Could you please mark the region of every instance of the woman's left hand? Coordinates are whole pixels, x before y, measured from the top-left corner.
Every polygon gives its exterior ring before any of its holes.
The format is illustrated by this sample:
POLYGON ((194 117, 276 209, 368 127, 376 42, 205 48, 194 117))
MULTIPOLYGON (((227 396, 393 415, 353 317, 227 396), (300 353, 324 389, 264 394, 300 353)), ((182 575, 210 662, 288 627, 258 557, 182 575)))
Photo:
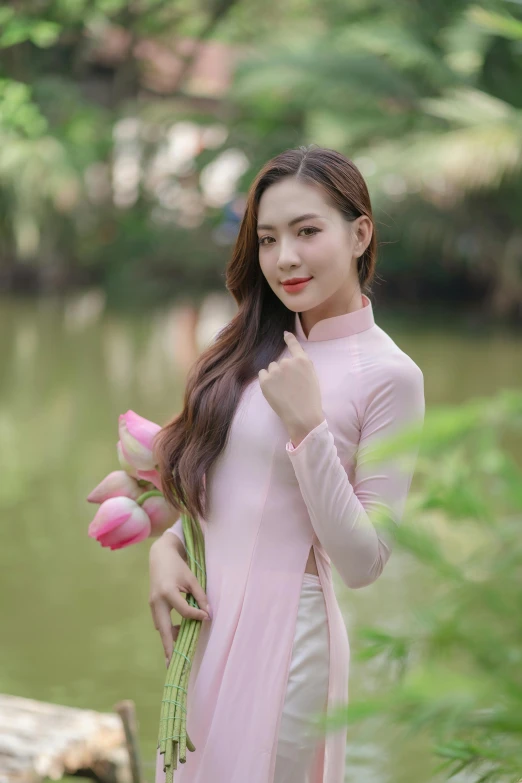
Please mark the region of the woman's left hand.
POLYGON ((285 332, 285 341, 292 355, 270 363, 267 370, 263 369, 258 373, 261 389, 267 401, 286 426, 294 445, 325 419, 323 411, 319 384, 313 363, 293 333, 285 332))

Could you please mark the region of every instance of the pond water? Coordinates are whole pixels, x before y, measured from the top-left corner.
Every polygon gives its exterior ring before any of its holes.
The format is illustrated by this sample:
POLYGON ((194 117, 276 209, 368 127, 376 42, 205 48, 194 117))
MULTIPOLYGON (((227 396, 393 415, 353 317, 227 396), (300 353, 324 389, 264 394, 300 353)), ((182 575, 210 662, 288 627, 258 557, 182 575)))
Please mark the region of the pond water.
MULTIPOLYGON (((130 697, 137 705, 145 778, 151 782, 165 669, 161 642, 153 625, 148 606, 148 542, 111 553, 86 536, 95 508, 84 500, 89 491, 110 471, 116 469, 117 416, 129 409, 162 424, 181 406, 184 376, 174 357, 170 316, 166 311, 128 315, 104 312, 94 319, 74 319, 65 305, 49 300, 2 300, 0 312, 0 516, 0 601, 3 639, 0 648, 0 692, 109 712, 117 701, 130 697)), ((424 371, 427 405, 458 402, 522 386, 521 337, 502 330, 470 333, 459 321, 427 323, 425 319, 376 313, 376 320, 424 371)), ((406 741, 392 725, 375 731, 371 724, 350 728, 346 783, 415 783, 434 780, 428 742, 420 736, 406 741)), ((398 626, 402 617, 422 599, 425 578, 419 567, 397 552, 378 581, 362 591, 349 591, 336 577, 336 588, 351 638, 361 625, 398 626)), ((350 693, 356 696, 376 690, 374 664, 353 661, 350 676, 350 693)))

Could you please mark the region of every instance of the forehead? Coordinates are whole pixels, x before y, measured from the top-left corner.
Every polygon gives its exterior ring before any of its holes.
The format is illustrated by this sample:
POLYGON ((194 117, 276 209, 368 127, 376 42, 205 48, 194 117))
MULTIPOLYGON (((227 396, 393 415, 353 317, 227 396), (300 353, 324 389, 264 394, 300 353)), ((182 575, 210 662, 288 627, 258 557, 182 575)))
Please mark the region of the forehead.
POLYGON ((257 219, 259 223, 268 223, 274 225, 285 225, 293 218, 301 214, 313 212, 326 217, 331 217, 334 210, 328 201, 322 188, 291 178, 286 178, 268 187, 262 195, 259 203, 257 219))

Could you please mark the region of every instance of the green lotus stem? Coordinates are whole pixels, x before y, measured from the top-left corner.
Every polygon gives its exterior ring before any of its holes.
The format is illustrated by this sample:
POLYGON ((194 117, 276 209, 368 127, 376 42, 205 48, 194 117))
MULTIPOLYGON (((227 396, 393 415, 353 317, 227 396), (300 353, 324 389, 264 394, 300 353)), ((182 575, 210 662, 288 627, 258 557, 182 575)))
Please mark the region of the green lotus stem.
MULTIPOLYGON (((187 624, 190 630, 186 634, 186 645, 182 651, 184 654, 182 661, 181 673, 179 677, 179 683, 184 690, 181 691, 182 697, 172 718, 172 725, 170 719, 167 723, 169 733, 168 736, 174 737, 180 747, 181 743, 181 728, 183 709, 186 708, 186 693, 185 693, 193 657, 193 652, 195 648, 194 641, 197 641, 196 625, 200 628, 199 620, 188 620, 187 624)), ((186 542, 188 547, 187 551, 194 552, 195 557, 199 552, 199 548, 193 535, 192 526, 189 520, 182 519, 184 528, 187 520, 186 542)), ((191 605, 196 605, 194 597, 190 596, 188 600, 191 605)), ((179 755, 181 761, 182 754, 179 755)))
MULTIPOLYGON (((196 543, 195 548, 196 556, 195 569, 199 569, 201 573, 200 580, 202 588, 206 593, 207 583, 207 578, 205 566, 205 542, 200 525, 196 525, 196 543)), ((185 710, 183 714, 183 720, 182 739, 183 747, 181 755, 181 761, 186 762, 186 747, 188 746, 191 751, 195 751, 195 746, 190 742, 186 729, 186 724, 187 714, 185 710)), ((195 633, 193 639, 193 646, 190 658, 193 662, 201 627, 201 623, 197 623, 195 627, 195 633)), ((189 671, 187 674, 187 691, 188 689, 188 683, 189 671)), ((191 595, 191 599, 196 603, 195 599, 191 595)), ((184 694, 186 702, 188 694, 184 694)))
MULTIPOLYGON (((182 618, 180 629, 169 665, 164 687, 161 711, 158 745, 160 752, 164 754, 164 770, 166 774, 166 783, 174 783, 174 769, 177 769, 178 757, 181 763, 185 763, 187 747, 193 753, 196 749, 187 733, 187 700, 188 682, 201 628, 201 621, 196 619, 182 618)), ((204 537, 199 522, 181 513, 188 565, 198 580, 203 590, 206 590, 205 547, 204 537)), ((137 501, 140 505, 149 497, 163 494, 157 490, 152 490, 143 494, 137 501)), ((187 593, 187 604, 199 608, 196 600, 192 594, 187 593)))
POLYGON ((171 703, 166 722, 166 737, 168 737, 165 758, 165 765, 172 763, 172 752, 177 757, 177 749, 176 745, 179 745, 180 731, 176 724, 176 717, 185 706, 185 698, 183 680, 183 670, 186 664, 186 658, 189 651, 189 639, 187 633, 186 624, 183 629, 183 633, 179 648, 176 644, 177 660, 171 673, 169 680, 177 686, 171 691, 176 704, 171 703))
MULTIPOLYGON (((181 729, 182 719, 187 703, 186 693, 191 666, 192 659, 196 641, 199 634, 200 621, 196 620, 189 620, 189 629, 186 635, 187 646, 186 649, 186 654, 190 664, 184 658, 182 671, 180 677, 180 684, 183 689, 180 701, 180 705, 176 705, 176 711, 172 719, 173 734, 178 744, 178 750, 180 750, 182 738, 182 733, 181 729)), ((181 753, 179 757, 183 764, 186 760, 186 754, 183 759, 181 753)))
POLYGON ((144 493, 136 500, 136 503, 141 506, 142 506, 145 501, 146 500, 151 497, 158 496, 163 496, 162 492, 159 492, 161 491, 154 489, 156 490, 151 490, 144 493))
MULTIPOLYGON (((176 718, 186 706, 185 692, 180 688, 184 688, 183 678, 183 671, 187 664, 186 659, 190 651, 190 642, 189 633, 186 629, 186 624, 184 630, 181 642, 180 649, 176 646, 179 655, 176 656, 178 660, 173 668, 173 673, 170 678, 171 682, 181 687, 175 689, 175 694, 172 698, 178 703, 171 705, 166 723, 166 736, 171 739, 167 741, 165 757, 165 765, 172 763, 172 754, 176 749, 176 744, 179 744, 180 732, 180 727, 176 725, 176 718)), ((187 620, 186 623, 192 623, 197 622, 187 620)))
POLYGON ((168 703, 167 719, 164 721, 165 729, 165 736, 171 738, 172 741, 166 740, 165 765, 172 763, 172 751, 175 750, 175 745, 178 740, 179 731, 175 731, 174 723, 175 713, 180 710, 180 705, 184 706, 184 696, 182 678, 182 673, 185 662, 185 657, 189 651, 188 645, 189 641, 186 631, 186 622, 182 621, 183 631, 181 635, 181 627, 173 657, 175 659, 167 674, 167 680, 170 686, 171 699, 168 703))
MULTIPOLYGON (((179 757, 181 762, 185 764, 186 758, 186 710, 180 709, 174 725, 174 733, 177 737, 179 731, 179 757)), ((183 671, 182 685, 186 688, 183 693, 185 704, 187 695, 185 691, 188 689, 188 681, 193 660, 200 629, 199 621, 195 621, 195 625, 191 640, 188 657, 191 663, 183 671)), ((203 537, 197 534, 190 541, 190 545, 194 544, 195 560, 199 562, 202 554, 201 539, 203 537)), ((206 585, 206 580, 202 577, 202 588, 205 589, 206 585)), ((195 599, 190 595, 190 603, 196 605, 195 599)), ((197 562, 194 566, 197 567, 197 562)))
MULTIPOLYGON (((160 726, 163 730, 164 739, 160 742, 161 751, 165 753, 168 743, 166 737, 173 736, 168 725, 169 719, 175 708, 173 701, 182 701, 183 692, 176 686, 181 685, 180 680, 180 676, 185 653, 185 634, 180 640, 181 634, 181 627, 177 642, 169 666, 164 691, 164 698, 162 704, 164 707, 161 718, 160 726)), ((170 762, 171 758, 170 753, 166 759, 170 762)))

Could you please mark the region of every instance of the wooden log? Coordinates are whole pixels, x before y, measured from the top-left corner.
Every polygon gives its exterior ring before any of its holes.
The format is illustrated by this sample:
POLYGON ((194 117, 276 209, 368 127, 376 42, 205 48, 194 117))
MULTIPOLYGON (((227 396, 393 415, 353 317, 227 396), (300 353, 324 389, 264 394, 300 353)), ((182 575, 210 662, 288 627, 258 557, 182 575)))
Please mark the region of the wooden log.
POLYGON ((144 783, 141 765, 139 746, 138 723, 134 701, 126 700, 117 703, 114 707, 115 712, 120 716, 124 729, 131 773, 132 783, 144 783))
POLYGON ((132 783, 131 768, 123 723, 119 715, 69 707, 0 693, 0 783, 39 783, 47 778, 58 780, 64 776, 79 773, 96 778, 103 783, 132 783))

